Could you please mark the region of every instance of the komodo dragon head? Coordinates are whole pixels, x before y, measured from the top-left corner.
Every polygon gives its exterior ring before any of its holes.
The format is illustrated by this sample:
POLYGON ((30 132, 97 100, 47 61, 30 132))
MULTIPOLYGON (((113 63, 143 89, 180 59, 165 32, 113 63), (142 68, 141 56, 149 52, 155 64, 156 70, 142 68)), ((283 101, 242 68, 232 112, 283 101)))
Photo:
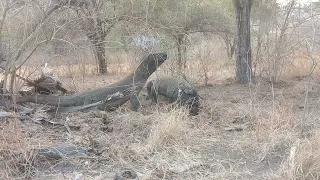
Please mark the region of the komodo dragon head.
POLYGON ((178 100, 179 98, 179 103, 182 104, 187 105, 189 109, 189 113, 192 115, 197 115, 199 114, 200 104, 200 99, 198 94, 197 91, 192 88, 189 88, 184 86, 180 86, 178 89, 179 91, 178 100))

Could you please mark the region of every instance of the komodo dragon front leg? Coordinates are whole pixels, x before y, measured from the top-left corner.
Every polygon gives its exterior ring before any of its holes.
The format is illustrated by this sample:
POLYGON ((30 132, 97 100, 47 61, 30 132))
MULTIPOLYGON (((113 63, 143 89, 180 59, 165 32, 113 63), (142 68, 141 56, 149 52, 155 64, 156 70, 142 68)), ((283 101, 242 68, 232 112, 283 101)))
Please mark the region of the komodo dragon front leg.
POLYGON ((137 112, 140 111, 141 105, 140 101, 138 97, 138 96, 140 92, 137 87, 138 86, 133 85, 131 89, 130 101, 132 109, 132 110, 137 112))
POLYGON ((157 103, 158 101, 158 96, 157 89, 154 88, 156 88, 155 83, 155 82, 156 81, 152 80, 148 82, 147 85, 147 95, 146 99, 149 100, 151 97, 151 102, 153 103, 157 103))

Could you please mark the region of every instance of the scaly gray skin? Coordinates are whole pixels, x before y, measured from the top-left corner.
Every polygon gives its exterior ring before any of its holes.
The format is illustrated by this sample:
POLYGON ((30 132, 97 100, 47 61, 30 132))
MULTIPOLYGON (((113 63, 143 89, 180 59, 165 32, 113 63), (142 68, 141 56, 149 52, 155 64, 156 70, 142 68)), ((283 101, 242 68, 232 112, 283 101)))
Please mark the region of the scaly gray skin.
POLYGON ((78 93, 68 96, 35 95, 33 96, 23 96, 16 99, 16 102, 19 103, 31 102, 36 103, 45 104, 57 107, 57 112, 61 110, 66 112, 68 111, 72 111, 73 107, 77 110, 84 109, 90 107, 98 106, 99 109, 104 110, 113 110, 126 102, 130 100, 132 107, 133 111, 138 111, 140 107, 138 96, 142 88, 151 74, 167 59, 167 53, 154 53, 156 54, 151 54, 143 58, 142 62, 140 64, 133 73, 119 81, 105 87, 100 88, 86 92, 78 93), (124 96, 119 98, 116 94, 121 94, 124 96))
POLYGON ((180 105, 185 105, 189 107, 190 109, 190 114, 193 115, 197 115, 199 111, 199 108, 200 104, 199 99, 200 99, 198 94, 190 84, 184 79, 165 75, 162 76, 157 78, 157 79, 149 81, 147 84, 147 90, 148 94, 147 99, 151 98, 153 103, 157 103, 158 101, 158 95, 161 95, 166 97, 169 98, 171 103, 175 102, 180 105))

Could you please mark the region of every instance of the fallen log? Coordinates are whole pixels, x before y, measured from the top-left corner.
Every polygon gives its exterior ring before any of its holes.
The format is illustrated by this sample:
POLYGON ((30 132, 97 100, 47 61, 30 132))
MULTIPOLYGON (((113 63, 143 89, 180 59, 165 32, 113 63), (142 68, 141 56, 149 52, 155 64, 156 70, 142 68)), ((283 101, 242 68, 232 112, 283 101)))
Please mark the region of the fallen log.
POLYGON ((167 53, 154 53, 156 54, 151 54, 146 57, 144 57, 141 63, 133 73, 119 81, 105 87, 85 92, 75 94, 68 96, 37 95, 29 95, 20 97, 16 99, 16 102, 20 104, 23 103, 28 102, 51 105, 57 107, 57 112, 62 111, 64 107, 69 107, 68 109, 72 111, 72 107, 77 106, 76 109, 81 109, 82 106, 86 108, 92 104, 97 105, 99 109, 104 110, 112 110, 122 105, 129 100, 130 100, 133 110, 137 111, 140 107, 139 101, 137 97, 149 77, 167 58, 167 53), (123 97, 113 96, 118 93, 123 95, 123 97), (119 99, 111 99, 115 97, 119 99))

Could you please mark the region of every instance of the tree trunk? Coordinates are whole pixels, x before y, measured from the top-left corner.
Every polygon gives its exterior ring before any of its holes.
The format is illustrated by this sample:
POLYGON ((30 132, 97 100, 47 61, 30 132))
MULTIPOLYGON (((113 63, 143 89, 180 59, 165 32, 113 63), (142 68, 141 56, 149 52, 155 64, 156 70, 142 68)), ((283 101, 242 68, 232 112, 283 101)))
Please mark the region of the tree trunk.
MULTIPOLYGON (((93 52, 98 63, 98 73, 101 74, 106 74, 107 72, 107 66, 105 50, 105 37, 107 33, 106 32, 103 21, 98 18, 99 17, 93 16, 89 16, 89 14, 87 18, 86 16, 88 22, 83 25, 83 29, 87 32, 87 36, 91 42, 93 46, 93 52)), ((96 3, 93 3, 96 1, 82 0, 52 0, 50 5, 47 11, 47 14, 50 14, 57 9, 64 6, 69 7, 85 7, 87 8, 90 4, 93 5, 93 9, 90 10, 98 10, 99 8, 96 3)), ((107 32, 109 32, 111 28, 114 24, 107 28, 107 32)))
POLYGON ((184 71, 186 67, 186 62, 185 57, 186 49, 184 41, 185 36, 183 35, 178 35, 177 37, 176 35, 177 47, 177 56, 178 60, 177 58, 178 72, 181 75, 185 74, 184 73, 184 71))
POLYGON ((225 34, 221 36, 223 37, 222 38, 225 44, 225 47, 227 55, 229 60, 232 60, 233 57, 235 52, 235 39, 232 35, 231 38, 229 34, 225 34))
POLYGON ((250 31, 250 13, 252 5, 253 0, 233 0, 233 2, 235 6, 237 25, 238 42, 237 43, 236 66, 237 64, 236 76, 239 83, 244 84, 250 83, 252 78, 252 67, 251 52, 250 31))
POLYGON ((16 70, 14 67, 14 70, 12 70, 10 78, 10 84, 9 88, 10 86, 9 92, 13 95, 15 93, 14 90, 14 85, 16 77, 16 70))
POLYGON ((106 74, 107 72, 106 55, 105 49, 105 45, 104 41, 100 40, 96 40, 92 42, 94 50, 95 58, 98 62, 98 73, 101 74, 106 74))
POLYGON ((97 32, 101 27, 102 26, 97 26, 93 31, 92 33, 88 33, 87 36, 89 39, 93 47, 93 52, 95 56, 96 61, 98 62, 98 73, 101 74, 106 74, 107 72, 106 58, 105 43, 105 36, 101 35, 97 32))
POLYGON ((262 54, 261 50, 262 52, 262 45, 263 41, 262 34, 261 24, 260 23, 258 30, 257 41, 256 50, 255 59, 253 63, 253 68, 254 68, 253 72, 253 76, 255 76, 257 71, 258 71, 258 66, 261 61, 262 54))

